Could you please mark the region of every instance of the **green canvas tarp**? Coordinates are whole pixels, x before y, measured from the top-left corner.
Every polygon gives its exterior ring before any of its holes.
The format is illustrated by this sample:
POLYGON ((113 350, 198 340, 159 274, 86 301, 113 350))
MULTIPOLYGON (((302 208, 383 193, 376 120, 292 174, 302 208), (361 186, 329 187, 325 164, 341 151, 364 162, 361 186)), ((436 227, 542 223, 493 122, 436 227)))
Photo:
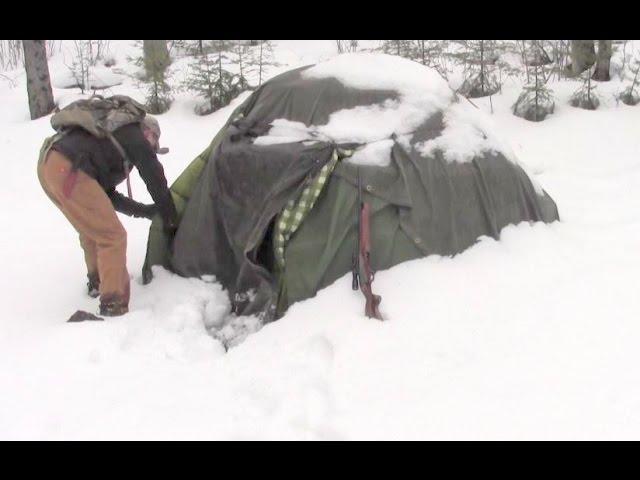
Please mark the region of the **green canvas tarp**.
POLYGON ((362 182, 364 200, 372 203, 372 267, 380 271, 402 262, 432 254, 454 255, 473 245, 481 235, 497 238, 505 225, 536 221, 551 222, 559 219, 557 207, 547 193, 536 190, 525 171, 499 152, 487 151, 467 162, 447 161, 440 150, 424 157, 415 147, 417 143, 438 137, 444 129, 442 111, 432 115, 414 131, 410 146, 394 138, 388 166, 357 165, 345 160, 338 162, 311 210, 286 245, 284 268, 276 268, 272 242, 273 224, 289 200, 297 198, 305 187, 331 159, 336 149, 354 149, 359 144, 338 144, 325 140, 266 144, 255 144, 255 138, 266 134, 275 120, 284 119, 309 126, 325 125, 335 111, 376 104, 398 97, 396 91, 349 88, 334 78, 309 78, 301 74, 308 66, 285 73, 263 84, 234 113, 206 150, 197 157, 171 188, 182 218, 171 253, 167 247, 158 218, 151 224, 144 278, 149 282, 151 265, 162 265, 183 276, 214 275, 228 291, 236 315, 260 314, 268 321, 278 317, 294 302, 314 296, 316 292, 350 271, 354 247, 358 171, 362 182))

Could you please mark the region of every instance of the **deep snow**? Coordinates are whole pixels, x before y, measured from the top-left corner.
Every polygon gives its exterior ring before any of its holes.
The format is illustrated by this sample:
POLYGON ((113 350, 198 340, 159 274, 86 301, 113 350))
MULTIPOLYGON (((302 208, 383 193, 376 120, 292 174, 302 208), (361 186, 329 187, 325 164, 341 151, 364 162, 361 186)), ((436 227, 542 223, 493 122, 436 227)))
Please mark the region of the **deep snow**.
MULTIPOLYGON (((47 118, 29 122, 23 76, 15 71, 16 88, 0 80, 0 150, 4 159, 0 219, 4 227, 0 242, 0 393, 0 439, 640 439, 640 349, 640 303, 637 292, 640 250, 640 108, 616 104, 617 80, 599 86, 603 106, 592 113, 566 104, 577 83, 554 84, 556 112, 539 125, 514 117, 509 110, 521 88, 510 80, 493 100, 473 100, 485 113, 494 110, 492 120, 517 157, 558 203, 562 222, 506 227, 499 242, 486 238, 455 258, 430 257, 401 264, 376 276, 375 291, 381 295, 385 324, 364 318, 362 294, 352 291, 346 276, 310 300, 294 305, 282 320, 266 326, 226 353, 221 343, 208 334, 204 325, 218 325, 229 311, 227 297, 216 282, 180 278, 160 270, 150 286, 140 284, 149 221, 121 217, 129 233, 128 266, 133 276, 131 314, 101 323, 65 324, 64 320, 78 308, 95 309, 97 303, 84 295, 84 265, 76 234, 42 192, 35 174, 37 154, 43 138, 51 132, 47 118)), ((234 106, 204 118, 191 113, 196 100, 183 93, 160 120, 169 154, 162 158, 170 183, 207 145, 234 106)), ((277 44, 278 71, 330 57, 335 51, 334 41, 281 42, 277 44)), ((123 42, 112 42, 119 68, 125 68, 125 55, 133 48, 123 42)), ((128 79, 107 92, 140 95, 128 79)), ((135 198, 151 201, 138 175, 133 176, 135 198)), ((76 91, 55 89, 56 97, 64 104, 78 97, 76 91)))

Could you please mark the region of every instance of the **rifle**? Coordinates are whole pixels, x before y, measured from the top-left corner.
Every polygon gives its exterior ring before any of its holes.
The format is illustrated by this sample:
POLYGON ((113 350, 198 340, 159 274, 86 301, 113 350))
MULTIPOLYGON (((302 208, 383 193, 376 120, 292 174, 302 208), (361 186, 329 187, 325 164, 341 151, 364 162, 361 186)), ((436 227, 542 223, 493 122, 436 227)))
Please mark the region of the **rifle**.
POLYGON ((356 243, 356 251, 354 252, 352 266, 352 289, 357 290, 359 284, 360 289, 365 297, 365 313, 367 317, 380 320, 384 320, 379 310, 379 305, 381 302, 381 296, 373 294, 371 286, 375 276, 370 264, 370 204, 362 201, 362 189, 359 169, 357 174, 358 194, 358 206, 356 209, 356 222, 358 229, 358 233, 356 243))
POLYGON ((360 225, 361 207, 362 203, 361 198, 361 181, 359 168, 357 168, 357 186, 358 192, 357 205, 355 210, 356 212, 356 246, 352 256, 352 290, 357 291, 359 287, 360 263, 359 265, 360 251, 360 225))

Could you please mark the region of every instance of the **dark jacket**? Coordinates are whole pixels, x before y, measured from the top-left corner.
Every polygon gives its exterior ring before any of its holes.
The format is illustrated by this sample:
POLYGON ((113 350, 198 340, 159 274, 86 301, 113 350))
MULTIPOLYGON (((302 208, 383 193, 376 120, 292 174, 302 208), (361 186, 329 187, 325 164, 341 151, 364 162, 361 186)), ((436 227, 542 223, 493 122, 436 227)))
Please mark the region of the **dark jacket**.
POLYGON ((65 155, 72 163, 74 167, 81 170, 96 180, 102 187, 110 198, 116 210, 130 216, 148 217, 150 213, 159 212, 166 228, 175 228, 177 224, 177 213, 168 187, 163 168, 151 146, 146 139, 139 124, 131 124, 120 128, 113 132, 114 137, 126 152, 131 162, 137 169, 155 203, 155 207, 151 207, 132 200, 116 191, 115 187, 127 178, 123 159, 109 139, 100 139, 79 128, 69 132, 54 144, 51 148, 65 155))

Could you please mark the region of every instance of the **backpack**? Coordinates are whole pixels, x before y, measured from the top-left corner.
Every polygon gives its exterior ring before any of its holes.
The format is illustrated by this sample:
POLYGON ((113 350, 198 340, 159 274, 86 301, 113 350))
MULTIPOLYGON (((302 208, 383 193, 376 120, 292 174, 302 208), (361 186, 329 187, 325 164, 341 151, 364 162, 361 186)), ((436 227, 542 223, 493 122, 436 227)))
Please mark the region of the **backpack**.
POLYGON ((88 99, 83 99, 73 102, 56 113, 51 118, 51 127, 62 135, 74 128, 81 128, 98 138, 108 138, 122 157, 127 178, 128 197, 132 198, 129 176, 131 168, 131 163, 125 151, 113 136, 113 132, 123 126, 134 123, 141 123, 146 115, 146 110, 142 105, 131 98, 123 95, 117 95, 106 98, 99 95, 94 95, 88 99))
POLYGON ((108 138, 116 129, 129 124, 142 122, 146 114, 144 107, 128 96, 118 95, 106 98, 98 95, 94 95, 88 99, 84 99, 73 102, 55 114, 51 118, 51 126, 59 132, 78 127, 82 128, 98 138, 108 138))

